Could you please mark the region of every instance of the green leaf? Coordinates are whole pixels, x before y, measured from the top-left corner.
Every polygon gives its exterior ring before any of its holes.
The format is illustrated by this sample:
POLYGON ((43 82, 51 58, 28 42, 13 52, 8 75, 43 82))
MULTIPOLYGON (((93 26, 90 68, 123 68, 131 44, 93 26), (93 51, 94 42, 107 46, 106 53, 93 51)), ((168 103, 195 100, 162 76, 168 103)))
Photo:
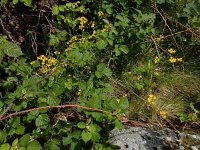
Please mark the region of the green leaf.
POLYGON ((19 0, 13 0, 12 2, 14 5, 18 3, 19 0))
POLYGON ((48 127, 50 120, 47 114, 42 114, 40 115, 39 115, 37 119, 36 118, 35 123, 36 127, 40 128, 45 129, 48 127))
POLYGON ((102 63, 97 66, 97 71, 95 73, 96 77, 99 78, 103 77, 104 75, 110 77, 112 74, 111 70, 109 69, 111 68, 107 68, 105 64, 102 63))
POLYGON ((59 9, 58 5, 54 5, 53 7, 52 5, 52 11, 53 15, 58 15, 59 13, 59 9))
POLYGON ((157 0, 158 5, 159 4, 161 4, 165 3, 165 0, 157 0))
POLYGON ((27 150, 41 150, 42 148, 40 144, 37 140, 34 140, 30 142, 30 144, 29 142, 27 146, 27 150))
POLYGON ((129 106, 129 102, 127 98, 121 98, 119 103, 120 107, 120 109, 127 109, 129 106))
POLYGON ((20 135, 24 134, 25 128, 24 126, 20 125, 16 127, 18 128, 15 129, 16 134, 20 135))
POLYGON ((27 146, 28 143, 30 139, 30 134, 26 134, 22 136, 19 140, 19 145, 22 146, 27 146))
POLYGON ((108 42, 102 39, 98 39, 96 43, 98 49, 101 49, 99 50, 105 49, 108 44, 108 42))
POLYGON ((22 0, 23 3, 24 1, 24 5, 27 6, 31 7, 32 3, 32 0, 22 0))
POLYGON ((6 141, 7 136, 5 131, 1 131, 0 129, 0 144, 1 144, 5 141, 6 141))
POLYGON ((91 140, 92 135, 91 132, 84 130, 83 129, 81 136, 82 140, 86 143, 90 140, 91 140))
POLYGON ((0 49, 0 64, 2 62, 4 55, 5 55, 3 50, 0 49))
POLYGON ((12 143, 12 147, 16 147, 18 144, 18 138, 16 138, 12 143))
POLYGON ((0 146, 0 150, 10 150, 10 146, 11 147, 8 143, 5 143, 0 146))
POLYGON ((121 45, 118 47, 120 48, 118 49, 126 54, 130 51, 129 50, 127 46, 125 45, 121 45))
POLYGON ((9 56, 10 57, 16 57, 14 58, 21 56, 23 54, 20 47, 18 45, 4 39, 2 40, 0 37, 0 50, 3 50, 5 54, 9 56))
POLYGON ((55 96, 48 96, 47 99, 47 104, 51 106, 55 106, 60 104, 61 100, 61 99, 55 96))
POLYGON ((116 128, 121 129, 125 128, 124 127, 122 123, 117 119, 116 118, 113 122, 116 128))
POLYGON ((70 136, 66 137, 63 137, 62 141, 63 145, 67 145, 71 143, 72 141, 72 137, 70 136))
POLYGON ((87 126, 86 125, 84 122, 80 122, 77 124, 78 128, 83 129, 87 126))
POLYGON ((34 110, 34 111, 29 112, 27 116, 27 121, 35 120, 39 114, 39 111, 38 110, 34 110))
POLYGON ((100 142, 99 141, 101 137, 100 134, 96 132, 92 132, 92 141, 96 142, 100 142))
POLYGON ((87 127, 88 131, 93 132, 99 132, 101 129, 98 125, 94 124, 89 124, 87 127))

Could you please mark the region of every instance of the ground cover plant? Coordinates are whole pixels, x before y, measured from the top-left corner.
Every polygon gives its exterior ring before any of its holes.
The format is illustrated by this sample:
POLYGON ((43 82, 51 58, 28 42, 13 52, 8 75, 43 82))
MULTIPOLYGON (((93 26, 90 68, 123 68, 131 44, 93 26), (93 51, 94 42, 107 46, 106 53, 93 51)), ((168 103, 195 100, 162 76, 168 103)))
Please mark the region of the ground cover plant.
POLYGON ((116 127, 122 130, 123 124, 130 125, 140 125, 153 124, 157 126, 167 126, 175 128, 199 126, 200 114, 200 15, 200 0, 151 0, 147 1, 137 0, 85 0, 81 1, 51 0, 0 0, 0 7, 0 127, 0 150, 7 150, 38 150, 43 149, 48 150, 71 149, 116 149, 118 148, 108 143, 108 132, 116 127))

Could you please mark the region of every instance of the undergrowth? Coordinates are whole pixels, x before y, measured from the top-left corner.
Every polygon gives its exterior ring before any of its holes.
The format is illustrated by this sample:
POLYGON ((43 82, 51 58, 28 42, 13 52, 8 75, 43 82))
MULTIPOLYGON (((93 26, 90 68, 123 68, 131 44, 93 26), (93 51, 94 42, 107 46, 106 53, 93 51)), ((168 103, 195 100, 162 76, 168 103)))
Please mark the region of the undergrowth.
POLYGON ((193 124, 199 125, 200 117, 200 82, 199 77, 200 71, 199 67, 200 11, 200 0, 179 0, 153 0, 149 1, 129 0, 103 0, 65 1, 59 0, 55 1, 9 0, 1 0, 0 7, 0 119, 0 150, 31 150, 87 149, 116 149, 118 148, 108 143, 108 137, 109 131, 116 127, 122 130, 123 124, 130 125, 140 125, 153 124, 159 126, 180 127, 193 124))

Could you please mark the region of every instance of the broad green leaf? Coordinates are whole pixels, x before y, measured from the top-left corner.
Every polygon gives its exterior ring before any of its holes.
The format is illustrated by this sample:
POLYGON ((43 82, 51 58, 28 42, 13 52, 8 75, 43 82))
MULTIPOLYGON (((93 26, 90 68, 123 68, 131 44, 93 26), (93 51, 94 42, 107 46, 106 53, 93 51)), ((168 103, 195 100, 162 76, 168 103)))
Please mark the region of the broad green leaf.
POLYGON ((130 51, 129 50, 127 46, 125 45, 120 45, 119 48, 119 50, 126 54, 130 51))
POLYGON ((60 141, 56 139, 51 139, 45 143, 43 147, 43 149, 48 150, 60 150, 59 145, 60 145, 60 141))
POLYGON ((100 134, 96 132, 92 132, 92 141, 96 142, 100 142, 99 141, 101 137, 100 134))
POLYGON ((70 90, 71 90, 73 85, 72 80, 73 79, 68 79, 65 83, 65 87, 70 90))
POLYGON ((16 117, 14 118, 13 118, 11 122, 11 126, 15 128, 20 124, 20 117, 16 117))
POLYGON ((37 140, 32 140, 34 141, 29 142, 27 146, 27 150, 41 150, 42 148, 40 144, 37 140))
POLYGON ((19 145, 22 146, 27 146, 28 143, 30 139, 30 134, 26 134, 22 136, 19 140, 19 145))
POLYGON ((116 118, 113 122, 116 128, 121 129, 125 128, 124 127, 122 123, 117 119, 116 118))
POLYGON ((18 138, 16 138, 12 143, 12 147, 16 147, 18 144, 18 138))
POLYGON ((5 141, 6 141, 7 136, 5 131, 0 130, 0 144, 1 144, 5 141))
POLYGON ((103 77, 104 75, 109 77, 110 75, 111 77, 112 73, 109 67, 108 69, 105 64, 101 63, 103 64, 99 64, 97 67, 97 71, 95 73, 96 77, 99 78, 103 77))
POLYGON ((4 55, 5 55, 3 50, 0 49, 0 64, 2 62, 4 55))
POLYGON ((25 128, 24 126, 20 125, 16 127, 18 128, 15 129, 16 134, 20 135, 24 134, 25 128))
POLYGON ((58 5, 54 5, 53 7, 52 5, 52 11, 53 15, 58 15, 59 13, 59 9, 58 5))
POLYGON ((50 120, 47 114, 42 114, 40 115, 39 115, 37 119, 36 118, 35 123, 36 127, 44 129, 46 129, 49 124, 50 120))
POLYGON ((12 106, 12 110, 16 111, 20 111, 22 109, 27 107, 27 102, 23 101, 19 104, 17 106, 16 104, 12 106))
POLYGON ((78 128, 83 129, 87 126, 86 125, 84 122, 80 122, 77 124, 78 128))
POLYGON ((62 141, 63 145, 67 145, 71 143, 72 141, 72 137, 70 136, 66 137, 63 137, 62 141))
POLYGON ((5 143, 0 146, 0 150, 10 150, 10 146, 11 147, 8 143, 5 143))
POLYGON ((22 0, 23 3, 24 1, 24 5, 27 6, 31 7, 32 3, 32 0, 22 0))
POLYGON ((55 106, 60 104, 61 100, 61 99, 56 96, 48 96, 47 99, 47 104, 51 106, 55 106))
POLYGON ((23 54, 20 47, 18 45, 4 39, 5 40, 1 40, 0 38, 0 50, 3 50, 5 54, 9 56, 10 57, 16 57, 14 58, 21 56, 23 54))
POLYGON ((39 115, 39 111, 38 110, 34 110, 34 111, 29 112, 27 116, 27 121, 35 120, 38 116, 39 115))
POLYGON ((82 140, 86 143, 90 140, 91 140, 92 135, 91 132, 84 130, 83 129, 81 136, 82 140))
POLYGON ((89 124, 87 127, 88 131, 93 132, 99 132, 101 129, 98 125, 94 124, 89 124))
POLYGON ((19 0, 13 0, 12 2, 14 5, 18 3, 19 0))
POLYGON ((105 49, 108 44, 108 42, 107 41, 102 39, 98 39, 96 43, 98 49, 103 50, 101 49, 105 49))
POLYGON ((19 147, 18 150, 27 150, 27 148, 25 147, 19 147))
POLYGON ((127 98, 121 98, 119 103, 120 107, 120 109, 125 109, 129 107, 129 102, 127 98))

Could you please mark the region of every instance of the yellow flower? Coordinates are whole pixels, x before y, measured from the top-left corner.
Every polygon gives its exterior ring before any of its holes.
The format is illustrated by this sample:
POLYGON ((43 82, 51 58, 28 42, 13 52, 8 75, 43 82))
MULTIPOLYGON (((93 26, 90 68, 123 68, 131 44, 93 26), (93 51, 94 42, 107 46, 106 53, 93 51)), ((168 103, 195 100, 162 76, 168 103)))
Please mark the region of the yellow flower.
POLYGON ((172 48, 171 48, 167 51, 171 54, 177 53, 175 52, 177 51, 172 48))
POLYGON ((133 72, 128 72, 129 75, 133 74, 131 73, 133 72))
POLYGON ((177 58, 177 61, 182 62, 183 62, 183 58, 177 58))
POLYGON ((80 88, 77 93, 78 97, 82 92, 82 90, 80 88))
POLYGON ((38 60, 46 61, 48 58, 46 57, 47 56, 41 55, 38 57, 37 56, 38 60))
POLYGON ((161 111, 159 112, 161 116, 163 119, 167 119, 167 115, 166 111, 161 111))
POLYGON ((97 32, 95 31, 94 30, 91 36, 89 36, 89 40, 90 39, 96 36, 97 32))
POLYGON ((94 28, 95 24, 95 22, 93 20, 91 23, 91 28, 94 28))
POLYGON ((48 65, 51 66, 55 64, 56 64, 57 60, 56 59, 52 57, 53 58, 48 59, 48 65))
POLYGON ((176 58, 172 57, 169 58, 170 63, 174 63, 178 60, 176 58))
POLYGON ((59 55, 61 53, 59 51, 55 51, 54 53, 55 55, 59 55))
POLYGON ((36 62, 37 61, 33 61, 29 63, 32 65, 36 63, 36 62))
POLYGON ((163 41, 161 40, 165 37, 162 35, 160 35, 157 39, 156 37, 157 42, 163 41))
POLYGON ((154 62, 157 63, 161 60, 160 59, 157 55, 154 59, 154 62))
POLYGON ((98 14, 98 16, 103 16, 105 14, 101 11, 99 11, 98 14))
POLYGON ((109 29, 104 28, 100 31, 105 32, 109 31, 107 30, 109 29))
POLYGON ((154 104, 154 102, 156 98, 156 96, 152 94, 149 94, 148 97, 147 102, 150 104, 154 104))
POLYGON ((139 75, 137 78, 137 80, 141 80, 142 79, 142 75, 139 75))
POLYGON ((48 70, 47 66, 44 66, 40 69, 41 73, 45 73, 49 71, 48 70))
POLYGON ((78 19, 80 22, 80 23, 84 24, 88 22, 87 18, 83 17, 79 17, 78 19))
POLYGON ((79 29, 83 30, 85 26, 84 25, 88 22, 87 18, 83 17, 79 17, 78 19, 80 22, 79 29))

